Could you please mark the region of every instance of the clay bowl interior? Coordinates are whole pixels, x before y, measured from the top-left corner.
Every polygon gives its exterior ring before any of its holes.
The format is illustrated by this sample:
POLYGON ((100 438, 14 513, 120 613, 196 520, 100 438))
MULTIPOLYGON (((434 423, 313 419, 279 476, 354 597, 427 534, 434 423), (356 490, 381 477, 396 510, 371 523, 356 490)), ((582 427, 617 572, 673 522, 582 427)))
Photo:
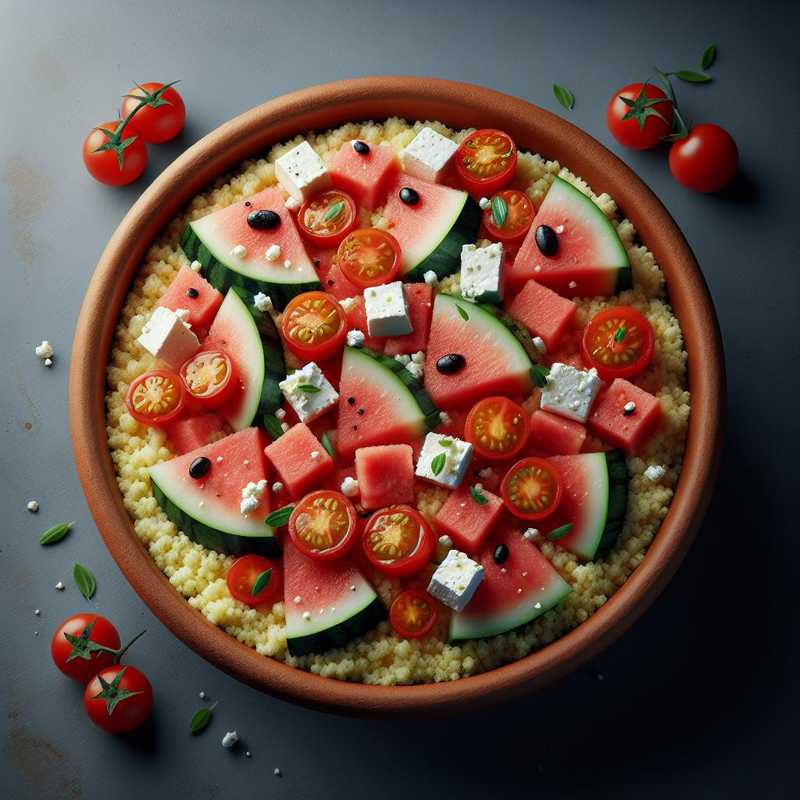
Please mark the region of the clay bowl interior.
POLYGON ((155 614, 186 644, 231 675, 270 694, 322 710, 359 715, 388 716, 442 714, 493 703, 538 688, 571 671, 606 647, 636 620, 662 590, 680 564, 700 524, 711 495, 719 461, 724 401, 723 359, 719 330, 709 292, 689 247, 671 217, 647 186, 623 163, 591 137, 559 117, 519 99, 476 86, 425 78, 380 77, 343 81, 313 87, 271 100, 221 126, 188 150, 159 176, 129 211, 102 254, 84 300, 74 341, 69 393, 72 438, 79 476, 92 514, 108 548, 129 581, 155 614), (454 682, 414 686, 378 687, 323 678, 260 655, 206 620, 176 592, 137 539, 118 490, 104 427, 105 371, 117 320, 130 284, 151 242, 195 194, 246 158, 298 133, 337 126, 348 121, 391 117, 425 120, 438 119, 453 127, 495 127, 508 131, 520 147, 558 160, 588 181, 596 192, 608 192, 635 226, 665 272, 670 300, 685 334, 692 405, 684 465, 672 504, 646 556, 627 582, 587 621, 552 644, 510 665, 454 682))

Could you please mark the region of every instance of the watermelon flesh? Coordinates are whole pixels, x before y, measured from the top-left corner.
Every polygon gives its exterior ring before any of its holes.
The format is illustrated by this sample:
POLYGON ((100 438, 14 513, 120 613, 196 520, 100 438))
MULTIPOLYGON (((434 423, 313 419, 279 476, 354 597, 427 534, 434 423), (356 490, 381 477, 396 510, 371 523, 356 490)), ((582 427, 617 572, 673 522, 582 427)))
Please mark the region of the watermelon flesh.
POLYGON ((413 329, 411 333, 397 337, 386 338, 383 352, 387 355, 410 354, 426 349, 431 321, 433 301, 433 288, 423 283, 417 284, 405 284, 404 290, 409 318, 413 329))
POLYGON ((450 640, 455 641, 488 637, 508 632, 532 621, 564 600, 571 588, 533 543, 524 539, 518 526, 506 525, 491 538, 475 558, 484 568, 484 578, 464 611, 451 615, 450 640), (508 549, 508 558, 501 566, 496 563, 493 556, 495 548, 504 543, 508 549))
POLYGON ((355 454, 355 469, 360 491, 361 505, 366 509, 377 509, 396 504, 414 504, 414 469, 412 448, 407 444, 394 445, 376 446, 359 448, 355 454))
POLYGON ((529 445, 535 450, 546 455, 567 455, 580 453, 586 440, 587 432, 586 428, 578 422, 551 413, 541 409, 536 409, 531 416, 530 423, 529 445))
POLYGON ((527 280, 533 279, 566 297, 585 296, 608 296, 631 286, 631 269, 626 252, 611 222, 590 198, 562 178, 556 177, 537 212, 532 225, 511 267, 506 274, 506 284, 513 291, 518 291, 527 280), (558 249, 553 256, 543 256, 536 243, 536 229, 543 225, 551 227, 558 235, 558 249))
POLYGON ((658 427, 662 416, 662 408, 658 399, 625 379, 616 378, 609 387, 596 401, 588 421, 590 428, 595 435, 630 454, 639 453, 658 427), (628 402, 635 403, 635 409, 632 414, 626 415, 623 410, 628 402))
POLYGON ((181 419, 167 426, 167 436, 176 454, 181 455, 223 438, 224 422, 220 417, 213 413, 207 413, 181 419))
POLYGON ((265 453, 268 460, 274 468, 292 499, 298 500, 313 489, 318 488, 328 475, 334 471, 334 461, 317 438, 305 424, 297 423, 266 447, 265 453))
POLYGON ((399 163, 395 153, 391 146, 385 144, 369 146, 369 152, 364 155, 356 152, 352 146, 352 142, 348 141, 342 145, 333 160, 329 170, 333 185, 351 195, 358 205, 372 211, 383 203, 388 182, 398 173, 399 163))
POLYGON ((360 293, 350 299, 353 302, 346 304, 345 314, 348 330, 359 330, 365 335, 364 346, 365 347, 376 352, 382 352, 387 339, 379 337, 369 337, 368 330, 364 296, 360 293))
MULTIPOLYGON (((361 296, 361 289, 351 282, 344 274, 336 262, 332 259, 320 267, 319 276, 324 290, 335 297, 339 300, 351 297, 361 296)), ((364 331, 366 331, 366 319, 364 331)))
POLYGON ((523 288, 514 298, 507 308, 512 317, 522 323, 533 336, 539 336, 543 341, 548 352, 556 350, 565 334, 569 331, 573 324, 577 310, 576 304, 570 300, 566 299, 540 283, 531 280, 526 282, 523 288))
POLYGON ((172 282, 157 304, 175 311, 179 309, 184 309, 188 311, 185 321, 189 323, 197 335, 202 337, 211 324, 223 300, 222 294, 213 287, 197 272, 183 265, 172 282))
POLYGON ((483 487, 479 493, 487 502, 483 504, 475 500, 470 490, 474 484, 468 486, 466 482, 451 494, 434 518, 438 532, 448 534, 457 548, 471 555, 482 548, 504 511, 503 500, 483 487))

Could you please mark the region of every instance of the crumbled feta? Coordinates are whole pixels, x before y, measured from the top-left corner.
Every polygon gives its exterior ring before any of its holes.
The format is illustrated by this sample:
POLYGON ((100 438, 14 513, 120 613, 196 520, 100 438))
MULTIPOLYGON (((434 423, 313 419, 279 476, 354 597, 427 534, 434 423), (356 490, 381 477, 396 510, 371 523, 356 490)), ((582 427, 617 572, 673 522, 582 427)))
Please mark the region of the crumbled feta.
POLYGON ((320 457, 320 451, 318 450, 314 450, 310 452, 310 457, 312 461, 318 460, 320 457))
POLYGON ((275 481, 272 485, 272 492, 276 494, 281 492, 284 488, 284 484, 283 483, 279 481, 275 481))
POLYGON ((661 465, 649 465, 644 471, 644 477, 650 481, 655 482, 659 481, 666 473, 666 468, 661 465))
POLYGON ((268 312, 272 310, 273 304, 270 297, 262 292, 259 292, 254 295, 253 304, 256 309, 261 312, 268 312))
POLYGON ((357 329, 348 331, 346 339, 347 345, 353 347, 359 347, 363 346, 366 337, 362 331, 357 329))
POLYGON ((502 269, 503 265, 503 245, 499 243, 493 243, 480 248, 473 244, 462 245, 460 278, 461 282, 461 293, 463 297, 484 302, 500 303, 503 296, 502 269))
POLYGON ((541 337, 536 336, 532 338, 533 346, 542 354, 546 354, 547 350, 545 343, 541 337))
POLYGON ((311 619, 311 615, 309 611, 304 611, 302 615, 302 618, 306 621, 310 621, 311 619))
POLYGON ((286 415, 286 410, 282 408, 278 408, 275 412, 274 414, 276 418, 280 421, 284 420, 286 415))
POLYGON ((279 383, 279 388, 302 422, 309 422, 324 413, 338 402, 339 395, 315 362, 310 362, 301 368, 289 374, 284 380, 279 383))
POLYGON ((478 476, 484 480, 487 480, 494 477, 495 473, 492 467, 485 467, 478 472, 478 476))
POLYGON ((411 362, 418 364, 424 364, 425 360, 425 351, 417 351, 411 354, 411 362))
POLYGON ((295 595, 293 598, 293 602, 295 605, 299 605, 302 601, 302 599, 300 595, 295 595))
POLYGON ((282 772, 280 768, 279 767, 275 767, 273 771, 273 774, 276 776, 280 777, 282 774, 282 772))
POLYGON ((200 272, 202 269, 202 263, 197 260, 193 260, 190 265, 190 269, 195 272, 200 272))
POLYGON ((560 224, 556 226, 555 231, 557 234, 562 234, 564 231, 564 226, 560 224))
POLYGON ((47 368, 52 367, 53 363, 53 359, 48 357, 44 359, 44 364, 47 368))
POLYGON ((441 547, 449 549, 453 547, 453 542, 450 536, 446 534, 444 534, 438 537, 438 542, 441 547))
POLYGON ((310 196, 328 188, 331 182, 329 174, 321 158, 306 140, 298 145, 277 159, 275 163, 275 174, 278 181, 283 188, 294 200, 302 202, 310 196))
POLYGON ((455 437, 430 432, 427 435, 418 458, 415 474, 419 477, 442 486, 453 489, 460 485, 465 475, 472 458, 472 445, 455 437))
POLYGON ((632 415, 636 409, 636 404, 632 401, 628 401, 623 407, 623 411, 625 415, 632 415))
POLYGON ((539 539, 540 533, 538 529, 532 527, 525 530, 522 535, 525 540, 533 542, 539 539))
POLYGON ((440 420, 440 424, 446 426, 448 425, 453 421, 449 414, 445 411, 439 411, 440 420))
POLYGON ((37 500, 33 499, 33 500, 28 501, 27 506, 26 505, 28 511, 34 513, 38 512, 40 507, 37 500))
POLYGON ((290 428, 289 424, 285 422, 281 422, 281 428, 284 433, 288 432, 290 428))
POLYGON ((412 360, 406 365, 406 369, 414 378, 421 379, 424 373, 424 365, 412 360))
POLYGON ((152 355, 177 369, 200 348, 200 343, 197 336, 182 320, 178 314, 170 309, 163 307, 157 307, 153 312, 137 340, 140 345, 152 355))
POLYGON ((577 282, 573 280, 568 283, 568 288, 573 289, 577 288, 577 282))
POLYGON ((54 588, 58 591, 64 591, 65 587, 65 584, 60 580, 56 583, 54 588))
POLYGON ((256 509, 259 505, 263 494, 267 486, 267 482, 264 478, 256 482, 249 482, 241 491, 241 495, 240 510, 242 514, 247 514, 256 509))
POLYGON ((36 608, 33 612, 35 616, 40 616, 41 614, 41 613, 40 609, 36 608))
POLYGON ((281 249, 280 245, 274 243, 269 246, 265 252, 265 259, 271 262, 277 261, 281 255, 281 249))
POLYGON ((465 553, 451 548, 443 561, 437 568, 433 574, 427 589, 428 593, 450 608, 457 612, 463 611, 473 596, 484 576, 484 571, 482 566, 468 557, 465 553))
POLYGON ((239 742, 239 738, 238 734, 235 730, 226 732, 221 741, 223 747, 228 749, 232 748, 239 742))
POLYGON ((409 316, 404 293, 403 285, 401 281, 394 282, 364 289, 364 296, 368 330, 369 336, 399 336, 411 333, 413 329, 409 316))
POLYGON ((347 497, 355 497, 359 492, 359 481, 349 476, 346 476, 342 481, 340 487, 341 492, 347 497))
POLYGON ((283 265, 285 269, 290 269, 292 265, 292 264, 291 260, 287 259, 283 261, 283 265))
POLYGON ((356 297, 347 297, 339 301, 340 305, 344 311, 349 312, 353 308, 356 303, 356 297))
POLYGON ((237 244, 232 248, 231 252, 231 256, 241 259, 245 257, 247 252, 247 248, 241 244, 237 244))
POLYGON ((436 272, 432 270, 429 270, 424 273, 423 277, 424 281, 427 285, 434 286, 438 285, 438 276, 436 272))
POLYGON ((595 369, 587 371, 579 370, 570 365, 557 362, 551 366, 541 394, 540 406, 544 409, 585 424, 594 400, 600 388, 601 382, 595 369))
POLYGON ((479 205, 482 210, 485 210, 491 206, 491 201, 486 197, 481 197, 479 200, 479 205))
POLYGON ((299 198, 297 198, 290 196, 285 200, 284 204, 287 210, 292 211, 297 210, 300 206, 302 202, 299 198))
POLYGON ((411 362, 411 356, 408 354, 398 354, 394 356, 396 361, 404 366, 408 366, 411 362))
POLYGON ((43 340, 40 344, 35 347, 35 352, 36 356, 43 360, 50 358, 54 355, 54 350, 51 344, 48 340, 43 340))
POLYGON ((443 176, 451 160, 458 148, 457 144, 448 138, 438 133, 429 127, 424 127, 405 148, 402 154, 403 164, 406 172, 413 176, 437 183, 443 176))
POLYGON ((198 695, 201 700, 205 700, 207 696, 205 692, 202 690, 201 690, 198 695))

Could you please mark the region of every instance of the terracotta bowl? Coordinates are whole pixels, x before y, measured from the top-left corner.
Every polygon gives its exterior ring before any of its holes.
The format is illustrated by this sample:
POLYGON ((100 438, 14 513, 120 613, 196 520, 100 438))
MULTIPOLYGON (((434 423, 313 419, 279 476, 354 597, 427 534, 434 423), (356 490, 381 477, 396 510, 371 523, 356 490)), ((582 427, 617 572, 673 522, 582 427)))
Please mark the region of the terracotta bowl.
POLYGON ((679 566, 699 526, 711 495, 719 461, 725 389, 721 340, 712 301, 693 254, 671 217, 647 186, 629 168, 595 140, 561 118, 531 104, 485 88, 434 79, 381 77, 343 81, 317 86, 274 99, 226 123, 189 149, 159 176, 130 210, 102 254, 83 304, 74 341, 69 393, 72 436, 79 476, 91 511, 104 540, 128 580, 156 615, 189 646, 229 674, 273 695, 323 710, 360 715, 430 715, 475 708, 534 690, 568 673, 609 645, 652 603, 679 566), (631 220, 665 272, 670 300, 684 332, 693 402, 684 465, 672 504, 643 562, 619 591, 585 623, 548 646, 512 664, 455 682, 402 687, 377 687, 319 677, 260 655, 206 620, 176 592, 137 539, 118 489, 104 429, 105 372, 117 320, 130 284, 151 242, 194 195, 245 159, 300 132, 337 126, 348 121, 391 117, 442 121, 453 127, 495 127, 508 131, 522 149, 535 151, 557 160, 588 181, 596 192, 609 192, 631 220))

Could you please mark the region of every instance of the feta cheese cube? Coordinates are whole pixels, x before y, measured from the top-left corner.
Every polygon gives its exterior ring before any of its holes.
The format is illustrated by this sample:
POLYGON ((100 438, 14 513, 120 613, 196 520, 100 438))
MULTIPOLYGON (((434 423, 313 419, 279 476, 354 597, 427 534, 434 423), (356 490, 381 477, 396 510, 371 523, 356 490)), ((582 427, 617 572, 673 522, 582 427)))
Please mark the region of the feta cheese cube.
POLYGON ((310 196, 329 187, 331 182, 330 177, 324 163, 320 157, 307 141, 304 141, 277 159, 275 163, 275 174, 280 185, 297 201, 304 201, 310 196))
POLYGON ((405 170, 408 174, 433 182, 440 181, 457 149, 458 145, 448 138, 438 133, 429 127, 424 127, 406 147, 402 155, 405 170))
POLYGON ((402 282, 396 281, 391 283, 368 288, 364 290, 365 307, 366 311, 368 332, 370 336, 380 336, 384 337, 405 335, 414 331, 410 320, 402 282))
POLYGON ((299 369, 294 371, 279 383, 279 388, 302 422, 306 423, 318 417, 338 403, 339 395, 324 375, 315 362, 310 362, 299 369))
POLYGON ((503 245, 499 243, 494 243, 480 248, 473 244, 462 245, 461 256, 461 269, 460 274, 462 295, 466 298, 483 302, 498 303, 502 300, 503 294, 502 276, 503 260, 503 245))
POLYGON ((431 432, 427 434, 417 462, 415 474, 419 477, 447 488, 454 489, 460 485, 465 475, 471 461, 473 448, 471 444, 454 437, 431 432))
POLYGON ((137 341, 141 346, 155 357, 177 369, 200 348, 200 343, 197 337, 187 324, 183 322, 178 314, 172 310, 165 307, 157 307, 146 324, 142 327, 142 332, 137 341))
POLYGON ((585 424, 592 405, 599 391, 601 382, 595 369, 584 371, 556 361, 550 368, 546 383, 542 390, 540 406, 544 409, 585 424))
POLYGON ((468 557, 465 553, 451 548, 445 558, 432 575, 427 592, 448 607, 457 612, 463 611, 473 596, 484 576, 484 570, 482 566, 468 557))

